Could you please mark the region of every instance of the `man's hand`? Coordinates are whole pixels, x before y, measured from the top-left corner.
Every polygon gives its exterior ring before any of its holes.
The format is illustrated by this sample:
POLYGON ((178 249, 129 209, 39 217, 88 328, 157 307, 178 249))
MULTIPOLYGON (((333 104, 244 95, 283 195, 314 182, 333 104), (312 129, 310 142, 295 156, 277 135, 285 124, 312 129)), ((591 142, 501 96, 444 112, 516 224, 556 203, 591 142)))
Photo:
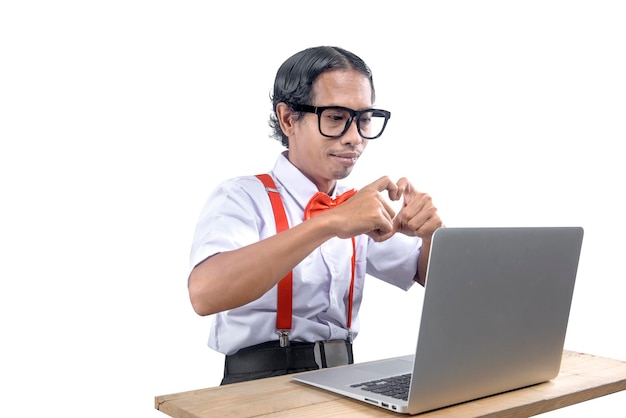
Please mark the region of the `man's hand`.
POLYGON ((381 193, 387 189, 390 200, 398 200, 402 194, 395 183, 385 176, 362 188, 346 202, 326 213, 342 217, 338 223, 337 236, 341 238, 349 238, 361 234, 367 234, 376 241, 384 241, 395 233, 393 222, 395 213, 381 193))
POLYGON ((437 209, 434 205, 430 196, 415 189, 411 183, 405 178, 401 178, 397 184, 396 197, 403 196, 403 203, 400 210, 393 220, 393 228, 395 232, 400 232, 410 236, 418 236, 429 244, 436 229, 443 226, 443 224, 437 213, 437 209))
POLYGON ((406 178, 401 178, 396 184, 385 176, 362 188, 353 196, 341 205, 325 213, 324 216, 334 216, 337 225, 336 234, 339 238, 349 238, 361 234, 366 234, 378 242, 384 241, 398 232, 411 236, 418 236, 428 243, 436 229, 442 226, 442 222, 438 215, 437 210, 428 194, 417 191, 406 178), (390 200, 395 201, 403 198, 402 206, 397 216, 381 192, 387 191, 390 200))

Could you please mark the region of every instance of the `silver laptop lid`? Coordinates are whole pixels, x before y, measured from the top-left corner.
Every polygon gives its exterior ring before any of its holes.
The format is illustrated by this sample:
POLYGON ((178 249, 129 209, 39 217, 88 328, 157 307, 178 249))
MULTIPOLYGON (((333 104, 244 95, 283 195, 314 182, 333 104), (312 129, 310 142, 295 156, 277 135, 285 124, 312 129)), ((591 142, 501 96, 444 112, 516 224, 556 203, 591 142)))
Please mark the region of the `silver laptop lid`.
POLYGON ((444 228, 437 230, 433 238, 408 408, 412 414, 549 380, 558 375, 582 243, 583 229, 579 227, 525 227, 521 228, 444 228))

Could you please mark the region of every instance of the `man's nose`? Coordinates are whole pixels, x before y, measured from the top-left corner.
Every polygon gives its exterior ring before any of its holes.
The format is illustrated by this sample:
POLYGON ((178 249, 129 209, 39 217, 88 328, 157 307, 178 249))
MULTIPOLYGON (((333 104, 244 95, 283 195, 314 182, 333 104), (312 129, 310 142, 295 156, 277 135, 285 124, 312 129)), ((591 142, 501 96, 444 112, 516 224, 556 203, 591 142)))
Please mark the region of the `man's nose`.
POLYGON ((363 142, 363 138, 360 134, 358 130, 357 123, 356 119, 353 119, 350 124, 348 129, 341 138, 341 143, 346 144, 357 145, 363 142))

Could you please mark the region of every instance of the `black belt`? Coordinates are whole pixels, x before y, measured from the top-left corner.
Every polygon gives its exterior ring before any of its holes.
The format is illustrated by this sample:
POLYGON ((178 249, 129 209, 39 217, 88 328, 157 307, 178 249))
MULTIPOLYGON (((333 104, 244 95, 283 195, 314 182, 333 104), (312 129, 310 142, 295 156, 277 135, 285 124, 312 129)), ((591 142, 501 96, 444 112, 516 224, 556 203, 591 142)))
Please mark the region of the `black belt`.
MULTIPOLYGON (((272 341, 245 348, 232 355, 227 355, 225 361, 225 373, 230 374, 251 373, 281 370, 306 369, 316 369, 339 365, 333 353, 331 358, 328 342, 308 343, 292 341, 288 347, 280 347, 279 341, 272 341)), ((345 344, 345 352, 342 357, 347 360, 343 364, 353 364, 352 344, 346 341, 340 341, 345 344)), ((333 347, 337 346, 337 342, 333 342, 333 347)), ((336 347, 331 351, 336 352, 336 347)))

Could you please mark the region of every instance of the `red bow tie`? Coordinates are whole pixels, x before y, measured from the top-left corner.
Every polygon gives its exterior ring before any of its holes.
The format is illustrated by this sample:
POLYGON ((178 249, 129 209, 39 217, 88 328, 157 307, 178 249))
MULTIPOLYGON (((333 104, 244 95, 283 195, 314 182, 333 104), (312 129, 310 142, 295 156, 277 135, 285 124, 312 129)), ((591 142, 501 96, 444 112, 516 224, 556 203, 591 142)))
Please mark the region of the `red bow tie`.
POLYGON ((343 203, 355 194, 356 190, 352 189, 338 196, 334 199, 327 194, 322 192, 318 192, 311 198, 306 207, 304 213, 304 220, 307 220, 326 210, 330 209, 343 203))

